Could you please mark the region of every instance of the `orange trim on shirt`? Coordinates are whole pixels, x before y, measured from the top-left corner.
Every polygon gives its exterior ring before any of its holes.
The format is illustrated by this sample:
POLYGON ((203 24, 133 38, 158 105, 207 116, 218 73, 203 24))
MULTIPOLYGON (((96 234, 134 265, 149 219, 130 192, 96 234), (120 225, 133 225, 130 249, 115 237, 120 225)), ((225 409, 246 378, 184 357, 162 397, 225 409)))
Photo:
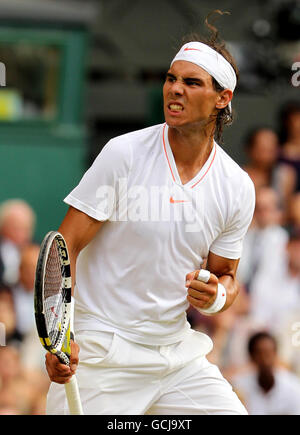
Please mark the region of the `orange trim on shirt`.
POLYGON ((174 182, 175 180, 175 179, 172 169, 167 153, 166 149, 165 140, 165 130, 166 124, 164 124, 163 131, 163 142, 164 150, 167 160, 172 176, 174 182))
MULTIPOLYGON (((165 154, 167 159, 168 165, 170 169, 172 177, 174 182, 176 181, 174 175, 167 153, 166 149, 165 140, 165 130, 166 124, 164 124, 163 131, 163 145, 165 154)), ((215 149, 214 154, 209 166, 206 171, 202 176, 195 184, 190 187, 193 188, 205 177, 211 167, 216 155, 216 150, 217 148, 215 144, 215 149)))
POLYGON ((206 171, 200 179, 192 186, 190 187, 193 188, 205 177, 205 176, 208 172, 211 167, 216 155, 216 149, 217 149, 216 145, 214 145, 215 147, 215 151, 212 159, 209 166, 206 171))

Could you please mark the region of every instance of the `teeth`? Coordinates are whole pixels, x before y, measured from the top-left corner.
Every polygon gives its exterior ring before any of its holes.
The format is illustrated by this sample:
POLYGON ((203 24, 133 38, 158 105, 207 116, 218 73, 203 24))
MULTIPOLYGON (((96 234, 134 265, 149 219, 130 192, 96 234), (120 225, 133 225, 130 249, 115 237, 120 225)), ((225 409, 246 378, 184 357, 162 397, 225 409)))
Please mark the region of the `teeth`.
POLYGON ((175 104, 171 104, 170 107, 171 110, 183 110, 183 107, 180 105, 175 104))

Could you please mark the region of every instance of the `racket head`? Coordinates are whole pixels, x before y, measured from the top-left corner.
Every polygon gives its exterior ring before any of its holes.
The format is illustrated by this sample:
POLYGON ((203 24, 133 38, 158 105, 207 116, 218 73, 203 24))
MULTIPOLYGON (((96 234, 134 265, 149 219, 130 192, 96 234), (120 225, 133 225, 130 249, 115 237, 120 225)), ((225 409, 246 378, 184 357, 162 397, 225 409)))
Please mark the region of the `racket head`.
POLYGON ((62 363, 69 364, 70 354, 70 339, 71 333, 70 329, 71 303, 71 284, 70 261, 66 243, 62 235, 56 231, 51 231, 45 237, 41 245, 36 269, 34 299, 34 303, 35 317, 37 330, 41 343, 46 350, 56 355, 62 363))

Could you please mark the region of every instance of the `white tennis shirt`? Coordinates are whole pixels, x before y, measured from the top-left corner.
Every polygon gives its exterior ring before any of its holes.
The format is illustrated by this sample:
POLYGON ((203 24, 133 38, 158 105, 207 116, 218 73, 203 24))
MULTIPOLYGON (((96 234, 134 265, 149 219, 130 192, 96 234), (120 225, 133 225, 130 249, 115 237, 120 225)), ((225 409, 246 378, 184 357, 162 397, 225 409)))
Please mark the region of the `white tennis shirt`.
MULTIPOLYGON (((186 184, 181 183, 168 138, 168 125, 160 124, 114 138, 107 143, 75 189, 65 198, 65 202, 99 221, 106 221, 95 237, 79 255, 76 269, 75 308, 75 330, 100 330, 113 331, 127 338, 143 344, 165 345, 173 343, 183 338, 190 326, 186 318, 186 311, 188 307, 185 277, 187 273, 200 268, 209 251, 226 258, 237 259, 241 256, 243 238, 252 219, 255 200, 253 184, 248 175, 215 143, 207 161, 196 176, 186 184)), ((210 339, 203 334, 204 346, 211 347, 210 339)))

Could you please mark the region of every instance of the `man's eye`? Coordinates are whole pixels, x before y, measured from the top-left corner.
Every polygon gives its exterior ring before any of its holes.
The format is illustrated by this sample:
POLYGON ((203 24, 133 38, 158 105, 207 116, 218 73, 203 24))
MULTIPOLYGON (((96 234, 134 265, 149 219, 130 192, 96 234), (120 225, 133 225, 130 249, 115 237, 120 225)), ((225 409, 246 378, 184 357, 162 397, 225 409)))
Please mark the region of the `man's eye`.
POLYGON ((186 81, 186 84, 190 86, 195 86, 193 85, 197 86, 200 86, 200 83, 196 81, 195 81, 190 80, 186 81))

